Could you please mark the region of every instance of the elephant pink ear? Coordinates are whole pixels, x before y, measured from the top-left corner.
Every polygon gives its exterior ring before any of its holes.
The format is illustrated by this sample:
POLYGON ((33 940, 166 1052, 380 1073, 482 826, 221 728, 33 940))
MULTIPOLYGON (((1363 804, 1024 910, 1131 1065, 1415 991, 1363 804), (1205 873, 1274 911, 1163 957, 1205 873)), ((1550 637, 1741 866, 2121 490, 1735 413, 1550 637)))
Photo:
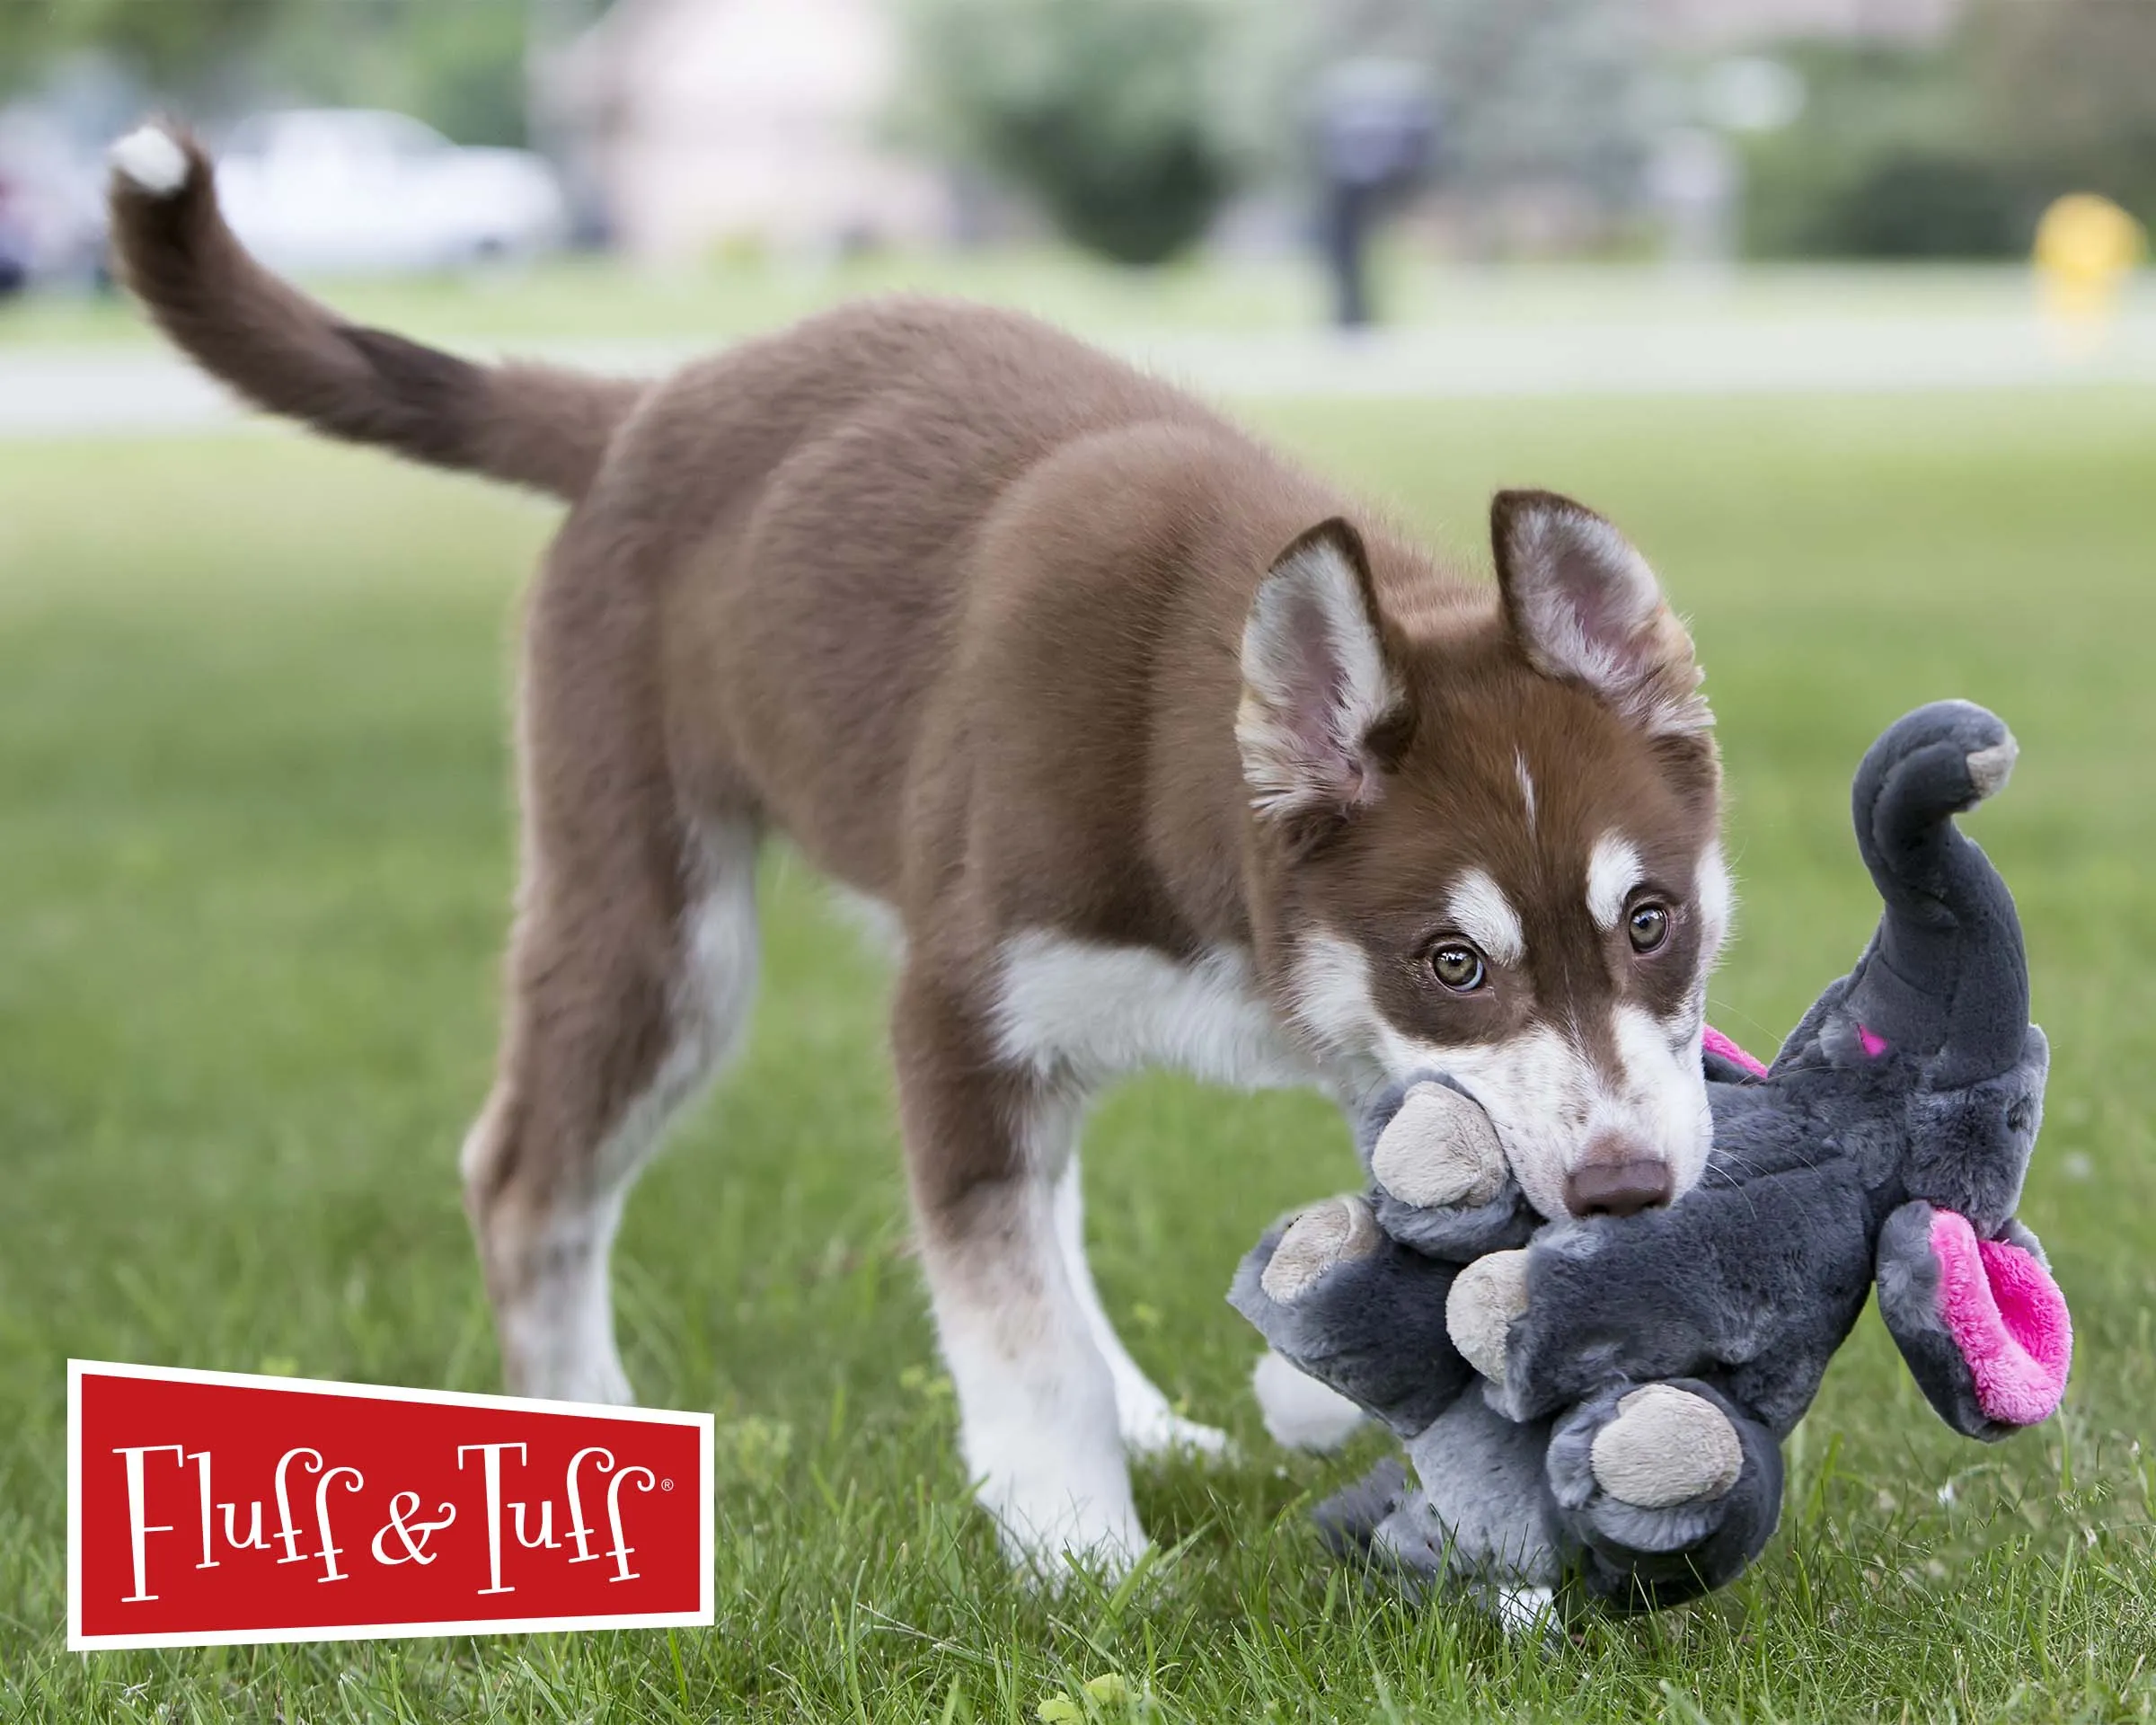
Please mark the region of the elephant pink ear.
POLYGON ((1704 1051, 1728 1060, 1756 1078, 1766 1078, 1770 1069, 1726 1034, 1710 1025, 1703 1028, 1702 1045, 1704 1051))
POLYGON ((1939 1209, 1931 1218, 1931 1244, 1939 1267, 1939 1315, 1970 1368, 1978 1405, 1986 1418, 2008 1425, 2038 1424, 2056 1410, 2062 1399, 2072 1356, 2072 1323, 2063 1295, 2035 1255, 2009 1242, 1980 1240, 1965 1216, 1939 1209))

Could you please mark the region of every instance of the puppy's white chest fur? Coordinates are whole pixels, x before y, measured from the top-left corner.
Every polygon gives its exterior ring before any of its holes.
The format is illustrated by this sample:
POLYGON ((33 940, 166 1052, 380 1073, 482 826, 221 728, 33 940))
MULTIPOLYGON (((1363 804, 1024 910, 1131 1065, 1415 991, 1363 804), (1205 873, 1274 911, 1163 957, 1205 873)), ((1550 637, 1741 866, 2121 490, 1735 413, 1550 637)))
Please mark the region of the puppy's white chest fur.
POLYGON ((1258 990, 1247 955, 1233 949, 1214 949, 1193 961, 1179 961, 1147 949, 1074 940, 1044 931, 1028 931, 1003 942, 994 1029, 1003 1056, 1043 1073, 1095 1082, 1150 1066, 1168 1066, 1207 1082, 1244 1089, 1309 1085, 1320 1078, 1316 1067, 1282 1034, 1274 1013, 1258 990))

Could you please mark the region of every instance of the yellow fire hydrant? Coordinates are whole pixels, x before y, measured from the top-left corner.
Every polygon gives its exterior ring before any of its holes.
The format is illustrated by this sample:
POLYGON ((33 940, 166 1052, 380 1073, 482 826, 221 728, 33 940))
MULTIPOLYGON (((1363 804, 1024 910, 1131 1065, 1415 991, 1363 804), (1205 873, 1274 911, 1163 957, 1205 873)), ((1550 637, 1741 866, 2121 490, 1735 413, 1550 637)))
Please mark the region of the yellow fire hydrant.
POLYGON ((2059 198, 2048 207, 2037 225, 2033 251, 2042 314, 2072 353, 2088 353, 2099 346, 2113 320, 2127 279, 2144 256, 2147 237, 2141 223, 2112 200, 2093 193, 2073 193, 2059 198))

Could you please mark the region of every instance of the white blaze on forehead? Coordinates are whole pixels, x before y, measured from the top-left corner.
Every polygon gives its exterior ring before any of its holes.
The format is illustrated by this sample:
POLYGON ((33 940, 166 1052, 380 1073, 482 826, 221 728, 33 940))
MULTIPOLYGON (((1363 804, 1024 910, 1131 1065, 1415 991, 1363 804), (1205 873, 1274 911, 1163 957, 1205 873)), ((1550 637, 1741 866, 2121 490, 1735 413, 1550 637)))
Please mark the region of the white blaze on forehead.
POLYGON ((1524 955, 1524 935, 1520 917, 1493 878, 1481 869, 1471 869, 1461 877, 1449 893, 1445 911, 1453 927, 1480 949, 1487 957, 1502 965, 1516 966, 1524 955))
POLYGON ((1634 845, 1616 834, 1605 834, 1596 841, 1588 859, 1586 883, 1586 902, 1596 924, 1606 930, 1614 929, 1629 896, 1644 878, 1644 869, 1634 845))
POLYGON ((1524 800, 1526 826, 1531 836, 1534 833, 1536 825, 1536 793, 1533 781, 1524 751, 1515 750, 1515 772, 1524 800))

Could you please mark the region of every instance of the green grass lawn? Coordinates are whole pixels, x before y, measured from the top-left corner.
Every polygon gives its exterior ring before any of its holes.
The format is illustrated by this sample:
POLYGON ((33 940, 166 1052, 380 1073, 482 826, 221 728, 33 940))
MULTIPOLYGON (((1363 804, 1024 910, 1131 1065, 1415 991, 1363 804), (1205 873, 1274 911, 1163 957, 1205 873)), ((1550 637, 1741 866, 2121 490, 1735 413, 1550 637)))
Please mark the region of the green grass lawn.
POLYGON ((769 862, 767 986, 745 1062, 648 1175, 628 1215, 617 1269, 626 1360, 647 1400, 719 1416, 719 1625, 715 1631, 77 1656, 62 1649, 64 1358, 74 1355, 428 1385, 495 1388, 493 1349, 455 1190, 454 1148, 486 1084, 512 825, 503 727, 513 597, 552 512, 500 493, 283 437, 4 448, 0 479, 0 1717, 46 1719, 1016 1720, 1111 1671, 1161 1718, 2147 1719, 2156 1714, 2156 394, 1277 409, 1276 433, 1472 556, 1486 491, 1507 481, 1571 489, 1617 515, 1651 553, 1697 629, 1721 724, 1745 910, 1714 1002, 1719 1023, 1762 1051, 1856 951, 1877 912, 1846 828, 1846 781, 1863 746, 1902 709, 1948 694, 1993 704, 2024 743, 2012 789, 1974 823, 2019 894, 2055 1068, 2027 1208, 2075 1305, 2081 1352, 2063 1416, 1998 1449, 1955 1439, 1930 1414, 1869 1314, 1794 1439, 1782 1533, 1727 1594, 1652 1621, 1595 1623, 1561 1650, 1506 1638, 1460 1608, 1409 1609, 1325 1561, 1303 1526, 1309 1504, 1372 1457, 1288 1458, 1267 1444, 1244 1381, 1257 1344, 1221 1298, 1236 1258, 1278 1210, 1353 1181, 1344 1128, 1313 1098, 1235 1098, 1164 1078, 1130 1085, 1100 1112, 1088 1144, 1095 1263, 1135 1352, 1197 1416, 1233 1429, 1241 1461, 1146 1474, 1141 1506, 1178 1556, 1149 1586, 1040 1599, 1007 1579, 953 1460, 953 1412, 907 1252, 877 973, 788 858, 769 862))

